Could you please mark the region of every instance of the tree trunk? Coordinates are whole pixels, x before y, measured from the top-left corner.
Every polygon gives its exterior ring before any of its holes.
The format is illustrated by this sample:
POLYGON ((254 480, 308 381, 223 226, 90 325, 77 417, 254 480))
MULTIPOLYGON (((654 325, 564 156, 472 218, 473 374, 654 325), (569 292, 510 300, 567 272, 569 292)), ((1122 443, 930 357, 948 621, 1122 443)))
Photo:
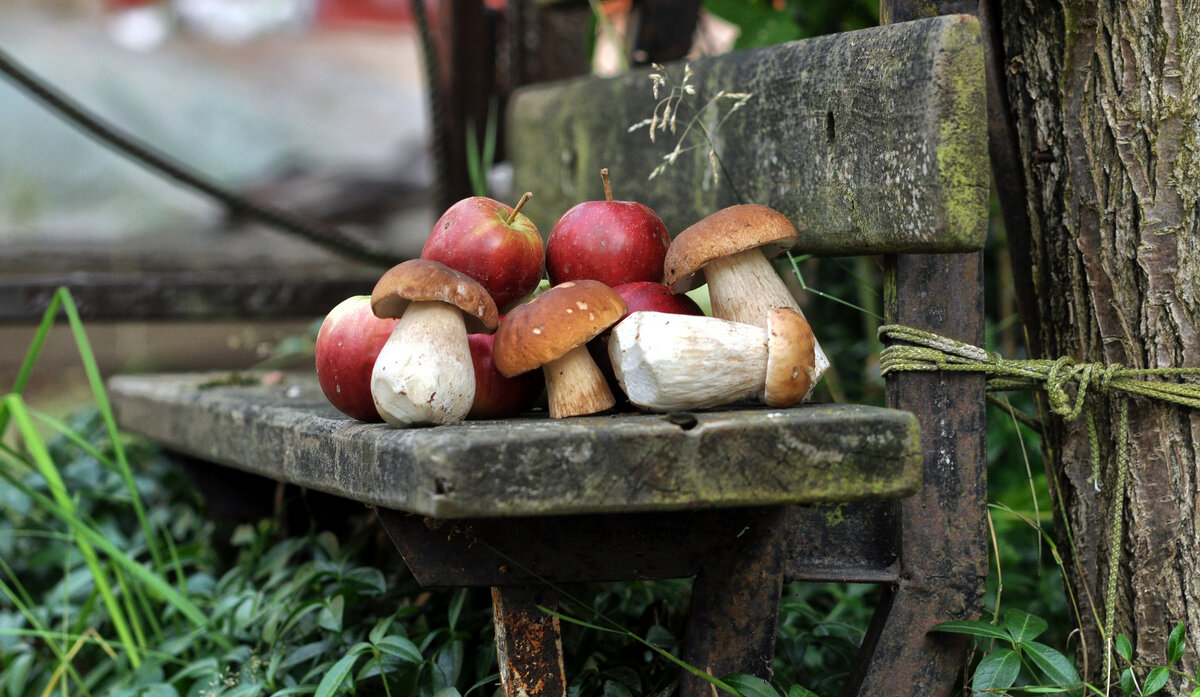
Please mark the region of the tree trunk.
MULTIPOLYGON (((1023 172, 1029 231, 1009 229, 1009 237, 1027 235, 1029 266, 1015 273, 1031 279, 1031 287, 1016 288, 1033 310, 1022 319, 1041 357, 1069 356, 1080 362, 1118 363, 1137 368, 1200 366, 1200 121, 1200 14, 1192 1, 984 0, 1000 22, 1003 39, 1002 64, 1023 172)), ((1116 592, 1115 628, 1132 639, 1138 661, 1165 664, 1167 636, 1176 621, 1188 623, 1188 647, 1200 646, 1200 412, 1137 398, 1130 403, 1129 447, 1130 469, 1123 492, 1115 492, 1117 402, 1111 398, 1095 403, 1102 461, 1098 492, 1091 482, 1089 439, 1083 418, 1070 423, 1048 416, 1045 445, 1052 490, 1060 507, 1056 519, 1069 582, 1078 606, 1086 643, 1088 677, 1102 683, 1102 627, 1115 496, 1124 496, 1124 530, 1116 592)), ((1195 653, 1190 651, 1184 665, 1195 670, 1195 653)))

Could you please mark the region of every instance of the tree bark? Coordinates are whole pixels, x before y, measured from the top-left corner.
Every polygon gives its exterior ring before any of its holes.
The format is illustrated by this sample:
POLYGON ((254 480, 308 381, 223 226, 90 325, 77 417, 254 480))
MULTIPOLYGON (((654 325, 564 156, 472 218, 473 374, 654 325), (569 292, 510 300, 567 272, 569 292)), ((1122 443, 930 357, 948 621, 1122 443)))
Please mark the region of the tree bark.
MULTIPOLYGON (((1005 75, 1027 195, 1028 231, 1009 230, 1009 236, 1028 234, 1031 287, 1016 288, 1036 308, 1038 319, 1025 328, 1044 357, 1070 356, 1078 361, 1116 363, 1138 368, 1200 366, 1200 90, 1200 11, 1188 0, 1073 1, 1069 0, 984 0, 1001 15, 1005 75)), ((1078 605, 1087 654, 1086 675, 1101 683, 1104 596, 1108 591, 1109 541, 1115 497, 1124 496, 1124 530, 1116 592, 1115 631, 1131 637, 1138 661, 1165 664, 1167 637, 1175 622, 1187 622, 1189 647, 1200 645, 1200 457, 1200 413, 1185 408, 1138 399, 1130 403, 1129 447, 1130 471, 1123 491, 1114 493, 1117 403, 1112 397, 1095 403, 1103 465, 1097 491, 1090 481, 1090 452, 1084 419, 1069 423, 1049 416, 1044 444, 1068 582, 1078 605)), ((1196 654, 1190 650, 1184 664, 1194 671, 1196 654)))

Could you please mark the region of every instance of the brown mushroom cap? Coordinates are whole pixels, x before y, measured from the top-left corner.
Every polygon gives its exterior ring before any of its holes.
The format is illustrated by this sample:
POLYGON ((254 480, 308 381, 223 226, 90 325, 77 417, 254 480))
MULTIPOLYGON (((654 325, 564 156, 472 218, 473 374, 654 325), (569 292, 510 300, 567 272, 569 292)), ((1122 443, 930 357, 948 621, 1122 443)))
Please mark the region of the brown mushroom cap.
POLYGON ((717 211, 679 233, 671 243, 664 262, 665 282, 675 293, 685 292, 699 285, 696 273, 712 260, 759 247, 768 259, 793 246, 797 238, 797 230, 786 216, 766 206, 755 204, 739 204, 717 211))
POLYGON ((790 406, 803 400, 814 384, 815 357, 814 344, 815 340, 809 323, 801 314, 790 308, 782 307, 770 310, 767 321, 768 345, 766 375, 763 400, 768 406, 783 407, 790 406))
POLYGON ((508 378, 527 372, 559 358, 595 337, 620 319, 626 311, 626 306, 620 295, 603 283, 591 279, 560 283, 528 303, 518 306, 508 313, 495 336, 493 359, 498 370, 508 378))
POLYGON ((386 272, 375 285, 371 298, 372 312, 380 318, 400 318, 411 301, 437 301, 456 306, 467 315, 469 332, 484 328, 488 331, 494 330, 498 323, 498 310, 491 296, 483 286, 466 275, 435 261, 422 259, 413 259, 396 265, 386 272))

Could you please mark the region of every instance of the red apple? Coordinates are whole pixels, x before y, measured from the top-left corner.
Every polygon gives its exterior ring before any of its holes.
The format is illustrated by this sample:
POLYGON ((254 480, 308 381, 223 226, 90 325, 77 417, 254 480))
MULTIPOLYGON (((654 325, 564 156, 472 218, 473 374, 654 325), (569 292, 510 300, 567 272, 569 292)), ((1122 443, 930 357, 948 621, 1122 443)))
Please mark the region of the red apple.
POLYGON ((512 378, 504 377, 495 367, 492 357, 494 334, 469 334, 468 338, 475 374, 475 398, 466 419, 495 419, 515 416, 529 410, 533 406, 544 391, 544 379, 542 371, 534 370, 512 378))
MULTIPOLYGON (((704 315, 703 311, 692 299, 685 295, 674 295, 665 284, 654 282, 634 282, 617 285, 614 289, 626 303, 627 311, 623 318, 636 311, 653 311, 676 314, 693 315, 704 315)), ((609 383, 610 388, 616 396, 622 394, 614 373, 608 353, 608 343, 609 333, 606 332, 588 344, 589 351, 609 383)))
POLYGON ((382 319, 375 316, 371 310, 370 295, 348 297, 332 309, 323 320, 316 339, 315 354, 318 381, 327 399, 340 411, 356 419, 371 422, 382 421, 374 405, 370 387, 371 374, 376 359, 398 321, 397 319, 382 319))
POLYGON ((534 224, 519 210, 532 195, 527 192, 514 209, 490 198, 478 196, 461 200, 445 211, 434 226, 422 250, 421 258, 434 260, 469 276, 486 288, 501 311, 533 291, 543 276, 545 261, 545 250, 541 236, 534 224))
POLYGON ((666 285, 656 282, 633 282, 615 286, 614 289, 625 301, 627 308, 626 316, 637 311, 653 311, 677 314, 696 315, 705 314, 694 300, 683 294, 674 295, 666 285))
POLYGON ((613 287, 626 283, 640 281, 661 281, 664 275, 663 264, 670 241, 666 227, 652 209, 639 202, 613 200, 606 168, 600 173, 604 182, 606 200, 581 202, 568 210, 553 227, 547 242, 547 268, 552 287, 566 281, 592 279, 613 287))

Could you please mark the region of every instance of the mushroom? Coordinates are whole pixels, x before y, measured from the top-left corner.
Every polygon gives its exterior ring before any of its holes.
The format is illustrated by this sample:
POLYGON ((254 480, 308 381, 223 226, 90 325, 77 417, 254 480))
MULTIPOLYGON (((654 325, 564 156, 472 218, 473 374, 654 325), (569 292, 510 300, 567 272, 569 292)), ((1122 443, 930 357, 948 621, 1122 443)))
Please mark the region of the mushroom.
POLYGON ((618 381, 632 403, 643 409, 660 412, 708 408, 754 398, 775 407, 789 406, 802 400, 813 384, 813 335, 807 322, 793 309, 781 307, 768 310, 765 330, 752 325, 711 317, 678 315, 656 312, 635 312, 611 330, 608 350, 618 381))
POLYGON ((469 277, 436 261, 416 259, 404 262, 387 271, 376 284, 370 300, 374 314, 382 318, 396 317, 400 318, 376 360, 371 377, 371 393, 378 412, 388 424, 397 427, 428 424, 441 424, 463 419, 470 409, 474 398, 475 386, 472 360, 467 339, 467 319, 471 319, 472 331, 494 330, 498 323, 498 311, 488 291, 469 277))
MULTIPOLYGON (((796 229, 786 216, 766 206, 754 204, 740 204, 717 211, 681 232, 672 242, 664 262, 665 282, 674 293, 682 293, 700 285, 700 269, 708 284, 713 316, 766 329, 766 317, 772 307, 790 307, 803 318, 803 313, 768 259, 792 247, 797 238, 796 229)), ((814 340, 814 384, 829 367, 829 359, 814 340)))
POLYGON ((605 284, 592 280, 579 280, 563 283, 553 287, 527 304, 519 305, 507 314, 496 334, 493 357, 496 366, 503 375, 511 377, 542 367, 545 378, 550 417, 557 418, 596 413, 615 406, 615 399, 603 375, 586 348, 587 343, 622 317, 627 307, 619 295, 605 284))

